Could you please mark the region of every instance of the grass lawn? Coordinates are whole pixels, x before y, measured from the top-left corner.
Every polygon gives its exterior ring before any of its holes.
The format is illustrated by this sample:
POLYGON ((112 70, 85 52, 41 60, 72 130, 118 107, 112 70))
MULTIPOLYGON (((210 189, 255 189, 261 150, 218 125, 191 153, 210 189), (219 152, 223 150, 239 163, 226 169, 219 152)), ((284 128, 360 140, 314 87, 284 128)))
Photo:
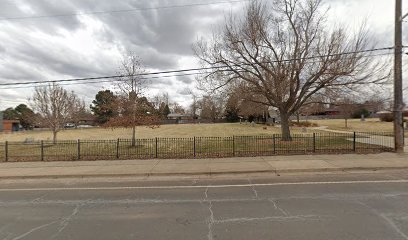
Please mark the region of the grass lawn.
POLYGON ((321 126, 326 126, 330 129, 335 130, 363 132, 393 132, 393 122, 382 122, 376 118, 368 119, 363 122, 359 119, 348 119, 348 128, 345 128, 345 119, 338 119, 316 120, 311 120, 309 121, 315 123, 321 126))
MULTIPOLYGON (((250 124, 228 123, 223 124, 191 124, 169 125, 163 125, 155 129, 144 127, 137 127, 136 134, 136 138, 140 139, 153 138, 171 138, 200 137, 222 137, 243 136, 259 136, 276 134, 280 134, 280 128, 276 127, 268 126, 266 130, 264 125, 255 125, 253 128, 250 124)), ((75 140, 79 139, 84 140, 104 140, 129 139, 131 138, 131 129, 120 128, 116 129, 96 128, 91 128, 89 129, 66 129, 59 132, 57 136, 58 140, 75 140)), ((41 140, 52 140, 52 131, 26 131, 9 134, 0 134, 0 142, 9 141, 23 141, 28 138, 36 141, 41 140)), ((292 133, 302 133, 302 128, 292 127, 292 133)))

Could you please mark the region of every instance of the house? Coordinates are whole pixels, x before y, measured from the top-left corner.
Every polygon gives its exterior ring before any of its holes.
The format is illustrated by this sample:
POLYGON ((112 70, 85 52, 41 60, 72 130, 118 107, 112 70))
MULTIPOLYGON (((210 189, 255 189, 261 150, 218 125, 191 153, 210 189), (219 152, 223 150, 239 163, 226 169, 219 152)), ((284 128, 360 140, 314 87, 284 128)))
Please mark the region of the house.
POLYGON ((182 114, 176 113, 172 113, 167 115, 168 120, 175 120, 175 123, 187 123, 193 121, 194 119, 193 115, 189 114, 182 114))
POLYGON ((15 132, 20 130, 20 121, 18 120, 4 120, 3 118, 3 114, 4 113, 0 112, 0 132, 7 132, 7 133, 11 132, 15 132))
POLYGON ((18 120, 3 120, 2 128, 1 131, 4 132, 15 132, 20 130, 20 121, 18 120))
POLYGON ((78 119, 77 125, 85 125, 96 126, 97 124, 96 117, 92 115, 88 115, 90 116, 84 116, 78 119))
POLYGON ((321 115, 332 116, 340 115, 341 113, 341 111, 339 107, 331 107, 324 109, 322 113, 320 113, 321 115))

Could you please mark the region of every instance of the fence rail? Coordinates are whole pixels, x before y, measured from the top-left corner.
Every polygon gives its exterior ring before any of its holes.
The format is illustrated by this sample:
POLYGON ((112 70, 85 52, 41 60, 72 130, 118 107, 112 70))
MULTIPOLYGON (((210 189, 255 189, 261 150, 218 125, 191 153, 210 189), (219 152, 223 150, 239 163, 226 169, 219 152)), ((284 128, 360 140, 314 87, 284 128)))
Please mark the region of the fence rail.
POLYGON ((172 158, 203 158, 220 157, 251 156, 307 154, 342 153, 365 153, 394 151, 393 133, 367 132, 356 132, 354 133, 326 133, 298 134, 292 135, 292 141, 282 141, 279 134, 264 136, 205 137, 181 138, 166 138, 138 139, 134 142, 130 139, 104 140, 93 140, 59 141, 55 142, 49 141, 14 142, 7 141, 0 144, 0 162, 3 155, 3 161, 58 161, 91 160, 135 159, 172 158))

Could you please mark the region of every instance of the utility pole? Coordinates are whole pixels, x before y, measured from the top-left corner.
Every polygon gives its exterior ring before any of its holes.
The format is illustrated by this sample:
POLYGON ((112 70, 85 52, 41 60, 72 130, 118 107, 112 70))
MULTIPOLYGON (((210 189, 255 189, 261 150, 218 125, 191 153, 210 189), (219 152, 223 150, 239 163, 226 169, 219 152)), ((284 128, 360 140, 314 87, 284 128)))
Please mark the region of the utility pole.
POLYGON ((407 16, 402 17, 402 0, 396 0, 395 23, 395 41, 394 64, 394 104, 393 108, 394 114, 394 124, 395 146, 395 150, 398 154, 404 152, 404 140, 403 117, 403 110, 404 106, 403 102, 402 79, 402 22, 403 18, 407 16))

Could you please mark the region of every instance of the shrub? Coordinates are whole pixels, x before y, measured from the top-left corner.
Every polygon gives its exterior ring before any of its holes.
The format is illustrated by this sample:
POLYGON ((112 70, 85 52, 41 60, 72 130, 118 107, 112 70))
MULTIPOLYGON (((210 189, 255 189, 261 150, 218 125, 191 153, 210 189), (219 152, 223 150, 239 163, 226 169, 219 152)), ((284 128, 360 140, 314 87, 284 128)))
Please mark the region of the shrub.
POLYGON ((366 118, 370 116, 370 114, 368 110, 363 108, 364 109, 360 109, 356 111, 352 114, 352 118, 359 119, 357 118, 361 118, 361 115, 364 115, 365 119, 366 118))
POLYGON ((385 122, 393 122, 394 120, 393 114, 391 113, 383 113, 379 115, 380 121, 385 122))
POLYGON ((318 127, 318 124, 307 121, 303 121, 297 122, 292 121, 291 124, 291 126, 300 127, 318 127))
MULTIPOLYGON (((379 117, 380 121, 385 122, 392 122, 394 121, 394 117, 393 113, 382 113, 384 114, 380 114, 379 117)), ((404 118, 403 121, 404 122, 408 122, 408 119, 404 118)), ((405 117, 405 114, 404 115, 405 117)))

